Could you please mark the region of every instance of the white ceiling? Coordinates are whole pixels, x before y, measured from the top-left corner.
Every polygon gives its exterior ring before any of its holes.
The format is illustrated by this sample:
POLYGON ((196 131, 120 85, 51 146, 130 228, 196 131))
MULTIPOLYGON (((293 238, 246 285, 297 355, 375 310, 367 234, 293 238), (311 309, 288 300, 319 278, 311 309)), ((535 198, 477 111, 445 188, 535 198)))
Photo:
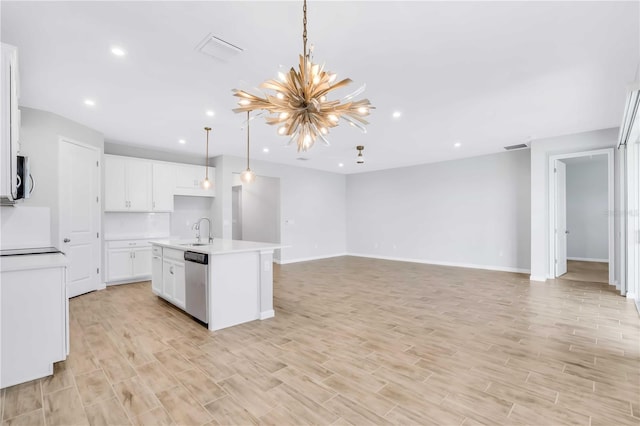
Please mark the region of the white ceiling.
MULTIPOLYGON (((300 162, 294 146, 283 148, 287 140, 260 119, 252 122, 252 157, 342 173, 352 173, 500 152, 504 147, 533 139, 618 126, 621 118, 626 85, 634 79, 640 59, 640 2, 333 2, 309 1, 309 41, 315 45, 315 60, 341 76, 355 80, 345 94, 366 82, 365 96, 376 106, 366 135, 344 124, 330 133, 331 148, 317 145, 303 156, 311 160, 300 162), (365 165, 355 165, 356 145, 365 144, 365 165), (391 116, 396 109, 403 113, 399 120, 391 116)), ((296 65, 301 49, 302 2, 21 2, 1 1, 2 41, 19 47, 22 105, 58 113, 102 132, 108 141, 204 155, 205 125, 213 126, 211 153, 244 156, 246 135, 241 128, 244 115, 231 112, 236 103, 231 88, 253 89, 266 79, 275 77, 280 65, 286 68, 296 65), (193 50, 209 32, 245 49, 244 53, 224 64, 193 50), (112 45, 120 45, 129 53, 120 59, 109 52, 112 45), (87 97, 96 100, 93 108, 82 104, 87 97), (204 115, 207 108, 216 111, 213 119, 204 115), (188 140, 186 146, 176 143, 180 138, 188 140)))

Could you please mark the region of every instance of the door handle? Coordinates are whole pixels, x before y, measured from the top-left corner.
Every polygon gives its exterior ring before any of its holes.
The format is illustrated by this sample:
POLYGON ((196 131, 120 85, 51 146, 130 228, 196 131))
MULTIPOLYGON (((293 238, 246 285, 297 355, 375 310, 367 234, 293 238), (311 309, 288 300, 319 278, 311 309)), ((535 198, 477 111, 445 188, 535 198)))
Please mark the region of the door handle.
POLYGON ((71 240, 68 238, 64 238, 63 242, 65 243, 69 243, 71 240))
POLYGON ((569 230, 565 230, 565 234, 569 234, 570 233, 569 230))

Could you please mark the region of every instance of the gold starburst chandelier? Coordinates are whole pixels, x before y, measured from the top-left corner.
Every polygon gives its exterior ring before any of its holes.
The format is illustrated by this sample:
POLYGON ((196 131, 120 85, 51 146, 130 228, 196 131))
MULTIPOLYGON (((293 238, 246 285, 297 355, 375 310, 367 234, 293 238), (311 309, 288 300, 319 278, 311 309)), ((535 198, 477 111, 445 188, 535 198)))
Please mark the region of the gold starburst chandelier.
POLYGON ((303 9, 303 53, 300 57, 299 70, 297 71, 292 67, 287 74, 279 72, 280 81, 272 79, 261 84, 261 88, 274 91, 274 94, 266 94, 262 97, 254 95, 242 90, 233 89, 234 95, 239 98, 239 107, 234 109, 235 113, 259 110, 267 110, 266 123, 272 125, 281 125, 278 129, 278 134, 290 136, 289 143, 296 142, 299 151, 308 151, 318 138, 329 146, 326 136, 330 129, 338 125, 341 118, 366 133, 365 125, 369 123, 362 117, 368 116, 372 107, 368 99, 351 100, 364 91, 364 86, 340 100, 329 100, 326 94, 347 85, 353 81, 347 78, 334 84, 337 77, 335 73, 324 71, 324 67, 313 63, 311 55, 312 49, 307 50, 307 4, 304 0, 303 9))

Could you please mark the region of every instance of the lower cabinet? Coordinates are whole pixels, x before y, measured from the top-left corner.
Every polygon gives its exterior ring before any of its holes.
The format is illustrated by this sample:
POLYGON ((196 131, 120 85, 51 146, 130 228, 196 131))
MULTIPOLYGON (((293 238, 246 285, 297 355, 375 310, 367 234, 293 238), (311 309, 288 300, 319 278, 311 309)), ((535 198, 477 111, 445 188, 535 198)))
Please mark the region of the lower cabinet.
POLYGON ((44 266, 40 269, 16 270, 1 270, 0 277, 2 283, 0 290, 0 312, 1 316, 0 355, 2 362, 0 366, 0 389, 53 374, 53 363, 65 359, 68 352, 68 303, 66 291, 66 269, 63 263, 59 267, 44 266))
POLYGON ((162 273, 162 292, 161 296, 177 306, 183 309, 185 308, 185 273, 184 252, 171 249, 163 248, 162 273))
POLYGON ((164 248, 154 245, 151 250, 152 258, 152 289, 153 293, 163 298, 182 309, 185 309, 185 271, 184 252, 179 250, 164 248))
POLYGON ((150 244, 148 240, 126 240, 122 241, 111 241, 107 243, 106 256, 106 279, 107 283, 117 283, 132 282, 147 279, 151 276, 152 268, 152 254, 150 244))

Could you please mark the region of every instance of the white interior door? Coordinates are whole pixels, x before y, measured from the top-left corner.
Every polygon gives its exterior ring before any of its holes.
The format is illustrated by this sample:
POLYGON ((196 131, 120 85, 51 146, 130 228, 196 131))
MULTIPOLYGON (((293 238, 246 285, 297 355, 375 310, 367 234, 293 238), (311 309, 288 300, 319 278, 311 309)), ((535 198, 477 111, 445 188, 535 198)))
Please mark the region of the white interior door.
POLYGON ((60 144, 59 171, 60 170, 59 247, 65 254, 69 263, 67 277, 67 292, 69 298, 98 289, 100 285, 100 249, 99 226, 100 222, 99 183, 99 152, 97 148, 61 139, 60 144))
POLYGON ((556 161, 555 168, 556 194, 556 226, 555 230, 556 246, 555 254, 556 254, 555 276, 559 277, 567 272, 567 242, 566 215, 566 165, 561 161, 556 161))

